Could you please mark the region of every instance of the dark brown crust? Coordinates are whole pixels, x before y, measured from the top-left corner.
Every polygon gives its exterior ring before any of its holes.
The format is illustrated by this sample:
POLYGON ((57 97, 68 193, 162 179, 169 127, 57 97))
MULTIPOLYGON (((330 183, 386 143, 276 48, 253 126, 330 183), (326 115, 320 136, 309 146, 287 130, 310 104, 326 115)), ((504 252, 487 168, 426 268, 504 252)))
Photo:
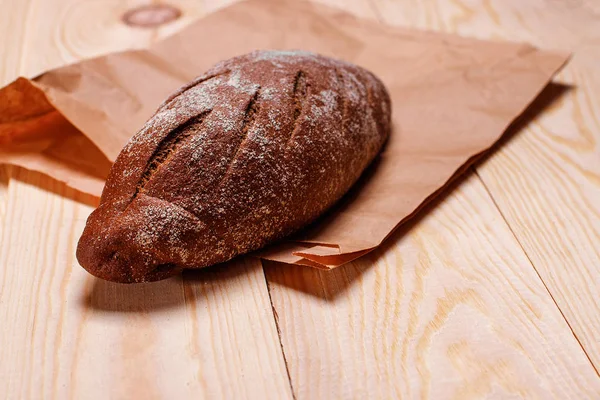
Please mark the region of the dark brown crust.
POLYGON ((206 111, 194 117, 172 131, 162 140, 151 158, 148 162, 146 167, 139 182, 136 186, 136 190, 134 194, 134 199, 143 189, 147 182, 151 179, 153 175, 159 168, 168 163, 169 160, 186 139, 189 139, 194 132, 196 127, 199 127, 205 116, 211 111, 206 111))
POLYGON ((249 252, 292 233, 311 222, 337 201, 351 186, 377 154, 390 132, 390 99, 382 83, 371 73, 354 65, 306 52, 259 51, 219 63, 205 74, 176 92, 160 106, 157 112, 123 149, 111 170, 98 209, 91 214, 77 248, 77 257, 82 266, 96 277, 118 282, 144 282, 166 278, 186 268, 199 268, 225 261, 237 255, 249 252))

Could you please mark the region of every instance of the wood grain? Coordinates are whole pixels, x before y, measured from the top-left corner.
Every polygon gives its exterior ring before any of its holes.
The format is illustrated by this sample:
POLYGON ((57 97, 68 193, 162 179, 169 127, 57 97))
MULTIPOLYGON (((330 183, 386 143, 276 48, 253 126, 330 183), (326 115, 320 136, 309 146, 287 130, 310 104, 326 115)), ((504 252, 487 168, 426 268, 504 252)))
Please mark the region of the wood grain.
POLYGON ((525 250, 596 367, 600 371, 600 242, 600 123, 596 113, 600 108, 600 99, 597 95, 600 88, 600 80, 590 72, 575 65, 563 74, 578 86, 565 95, 562 104, 539 117, 502 149, 487 163, 477 169, 525 250))
MULTIPOLYGON (((4 165, 0 165, 0 220, 4 220, 4 217, 6 213, 7 191, 8 191, 9 179, 10 181, 9 174, 10 174, 9 169, 11 167, 4 165)), ((0 231, 0 236, 2 233, 0 231)))
POLYGON ((596 398, 600 395, 600 380, 541 281, 477 177, 472 176, 408 232, 396 234, 384 247, 352 264, 332 271, 315 270, 278 264, 268 264, 266 270, 273 303, 278 315, 282 342, 297 399, 328 398, 397 398, 452 399, 505 398, 571 399, 596 398))
POLYGON ((87 274, 77 263, 74 257, 76 242, 92 207, 79 203, 94 201, 38 174, 15 168, 16 175, 9 188, 6 218, 3 222, 0 266, 0 320, 12 322, 2 324, 0 330, 0 359, 11 361, 0 363, 0 392, 11 398, 89 398, 90 393, 117 398, 291 398, 291 393, 263 273, 260 263, 239 261, 217 270, 208 270, 186 275, 185 282, 180 278, 152 284, 129 286, 100 281, 87 274))
MULTIPOLYGON (((478 168, 478 172, 513 231, 598 371, 600 367, 600 291, 600 115, 600 69, 600 14, 596 3, 587 1, 470 1, 434 2, 438 22, 430 24, 426 27, 490 39, 527 41, 542 47, 573 51, 573 58, 559 77, 559 81, 572 86, 557 103, 547 108, 510 140, 486 163, 478 168)), ((383 2, 382 12, 387 22, 416 24, 405 19, 407 2, 394 2, 395 10, 390 12, 390 4, 383 2)))
POLYGON ((45 70, 71 62, 114 51, 145 47, 154 41, 175 32, 197 18, 205 15, 206 11, 201 2, 190 0, 172 0, 168 3, 182 11, 181 18, 168 24, 151 29, 127 26, 122 20, 123 14, 130 9, 153 2, 148 0, 24 0, 16 2, 12 0, 0 0, 0 35, 11 40, 12 46, 3 46, 3 57, 0 63, 0 84, 4 85, 19 75, 34 76, 45 70))
MULTIPOLYGON (((266 285, 260 263, 252 259, 154 284, 129 287, 98 281, 86 274, 74 259, 74 247, 94 200, 36 173, 13 168, 0 179, 0 321, 0 357, 0 392, 8 398, 287 398, 467 398, 600 398, 599 378, 590 360, 598 367, 600 358, 598 309, 600 220, 599 135, 599 9, 592 0, 352 0, 319 0, 357 14, 394 24, 446 31, 485 38, 523 40, 542 46, 576 51, 575 58, 560 80, 577 86, 509 142, 439 206, 409 230, 397 234, 377 252, 332 273, 269 263, 266 285), (280 345, 267 283, 281 334, 280 345)), ((0 62, 0 85, 20 75, 33 75, 54 66, 111 51, 144 46, 177 30, 199 16, 230 4, 233 0, 170 0, 184 12, 177 22, 154 29, 131 28, 120 21, 124 12, 151 0, 0 0, 0 36, 11 39, 0 62)))
POLYGON ((188 312, 187 321, 191 329, 192 352, 198 354, 197 369, 198 376, 214 389, 205 391, 209 398, 235 399, 239 398, 274 399, 287 399, 292 397, 283 355, 280 346, 273 313, 260 260, 248 258, 201 271, 190 271, 184 275, 184 287, 188 312))
POLYGON ((600 74, 598 68, 600 60, 600 18, 597 3, 592 1, 501 0, 403 1, 373 0, 381 20, 390 23, 439 30, 487 39, 526 41, 541 47, 573 52, 573 58, 558 80, 573 87, 560 102, 547 109, 523 129, 484 165, 477 169, 505 218, 529 257, 598 371, 600 366, 600 302, 596 293, 600 292, 600 135, 600 99, 597 94, 600 90, 600 74))
MULTIPOLYGON (((0 181, 0 210, 5 211, 0 234, 0 319, 12 322, 0 324, 0 397, 11 398, 290 398, 291 394, 261 264, 240 262, 230 265, 221 272, 208 271, 151 285, 122 286, 96 280, 79 267, 74 257, 76 243, 94 201, 40 174, 13 167, 9 187, 4 176, 0 181)), ((144 45, 188 22, 203 10, 197 2, 175 2, 183 8, 184 18, 172 26, 153 30, 141 30, 123 26, 119 18, 126 8, 145 2, 40 0, 19 2, 3 1, 0 8, 16 12, 0 13, 0 32, 15 38, 0 70, 0 80, 5 84, 20 74, 30 75, 59 64, 109 51, 144 45), (17 18, 17 23, 10 25, 10 18, 17 18)))

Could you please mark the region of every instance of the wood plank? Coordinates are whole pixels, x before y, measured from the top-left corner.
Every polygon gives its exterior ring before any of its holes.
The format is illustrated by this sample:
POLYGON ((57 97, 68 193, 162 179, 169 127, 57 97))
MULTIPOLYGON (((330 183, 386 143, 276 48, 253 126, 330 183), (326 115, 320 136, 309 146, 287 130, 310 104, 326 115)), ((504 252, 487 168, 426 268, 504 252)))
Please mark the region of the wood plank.
MULTIPOLYGON (((342 397, 360 397, 368 394, 375 397, 468 398, 495 397, 546 398, 593 398, 599 395, 598 379, 592 366, 530 263, 477 178, 472 176, 469 182, 405 236, 352 266, 329 273, 269 264, 267 270, 273 303, 278 313, 283 345, 297 398, 342 397)), ((487 38, 526 39, 539 45, 536 34, 541 25, 547 33, 558 28, 555 23, 546 24, 538 15, 549 17, 547 2, 418 1, 372 0, 380 20, 401 25, 452 32, 487 38), (516 30, 497 9, 518 9, 521 17, 533 26, 528 31, 516 30)), ((587 17, 571 20, 573 27, 590 26, 587 17)), ((551 17, 556 23, 565 15, 562 9, 551 17)), ((566 48, 565 41, 556 41, 559 48, 566 48)))
POLYGON ((289 383, 283 354, 281 350, 273 313, 262 266, 258 259, 247 258, 201 271, 189 271, 184 274, 184 287, 188 312, 187 319, 191 332, 192 352, 198 355, 203 362, 199 363, 197 373, 202 376, 202 381, 212 389, 205 391, 209 398, 235 399, 240 398, 271 399, 285 399, 292 398, 291 388, 289 383))
POLYGON ((540 116, 502 148, 491 160, 478 168, 478 172, 494 197, 503 214, 559 306, 596 368, 600 370, 600 247, 600 113, 600 95, 600 75, 574 64, 563 75, 576 83, 577 88, 566 94, 560 107, 556 107, 540 116))
MULTIPOLYGON (((489 254, 482 249, 474 253, 486 262, 480 267, 477 261, 464 261, 464 248, 484 241, 496 232, 488 233, 486 224, 502 222, 495 212, 479 186, 475 200, 471 199, 471 195, 466 196, 484 209, 490 208, 487 218, 479 218, 467 225, 485 233, 482 238, 466 235, 452 224, 454 218, 452 211, 439 222, 432 225, 435 229, 430 229, 421 234, 421 241, 411 239, 408 245, 398 245, 399 250, 382 250, 366 261, 376 262, 375 267, 369 267, 361 261, 344 271, 351 276, 334 275, 333 283, 319 274, 319 279, 324 279, 323 283, 312 277, 307 278, 307 292, 321 285, 323 291, 334 299, 329 302, 321 300, 309 301, 308 312, 299 315, 302 297, 309 294, 299 293, 279 283, 272 281, 273 293, 279 293, 279 305, 283 304, 282 299, 287 300, 285 309, 279 308, 281 320, 295 319, 297 326, 285 325, 289 340, 301 340, 302 336, 294 331, 304 331, 321 344, 303 352, 288 354, 295 363, 312 358, 322 364, 317 366, 317 372, 306 372, 306 368, 315 366, 309 362, 305 366, 296 364, 296 369, 309 374, 324 374, 326 381, 318 381, 314 388, 309 386, 314 383, 293 375, 296 391, 302 396, 331 388, 333 392, 318 392, 331 398, 331 393, 342 393, 355 398, 357 393, 365 393, 364 388, 374 388, 374 393, 404 393, 407 389, 414 393, 421 393, 426 386, 421 381, 435 381, 436 385, 431 389, 424 389, 426 394, 440 394, 435 390, 442 390, 447 387, 444 376, 437 378, 450 363, 454 373, 449 375, 450 387, 457 382, 455 393, 461 397, 476 396, 493 389, 492 395, 514 393, 523 397, 539 394, 559 397, 565 392, 573 396, 590 397, 597 394, 597 383, 590 378, 590 368, 584 368, 585 360, 570 336, 565 334, 565 325, 551 306, 549 297, 544 295, 539 281, 534 280, 530 283, 532 270, 523 257, 514 247, 515 243, 494 243, 498 251, 489 254), (336 332, 341 336, 339 341, 328 341, 316 335, 309 328, 315 315, 324 320, 323 332, 336 332), (439 324, 444 324, 438 333, 429 335, 429 339, 412 341, 404 326, 414 326, 413 337, 421 331, 426 333, 437 330, 439 324), (436 362, 447 354, 448 360, 428 376, 427 352, 422 349, 433 349, 429 356, 436 362), (401 354, 407 354, 405 364, 406 372, 397 373, 397 360, 393 357, 399 350, 401 354), (427 242, 430 238, 454 245, 457 250, 447 250, 441 245, 432 249, 427 242), (319 359, 330 355, 322 349, 325 344, 331 348, 338 347, 342 352, 333 355, 331 359, 319 359), (358 294, 363 294, 364 298, 338 288, 344 286, 347 281, 350 288, 359 287, 358 294), (425 258, 419 261, 414 261, 420 256, 415 251, 422 247, 426 249, 422 254, 433 258, 433 262, 425 258), (401 287, 405 297, 411 293, 410 300, 402 298, 396 300, 395 291, 401 287), (410 318, 414 318, 417 308, 424 316, 417 315, 412 325, 401 325, 410 318), (465 324, 473 321, 482 324, 466 332, 465 324), (435 231, 440 226, 453 232, 444 234, 441 238, 435 231), (352 310, 365 308, 365 322, 359 322, 358 317, 363 315, 352 310), (455 262, 449 266, 439 265, 446 262, 446 250, 455 262), (416 275, 406 277, 405 269, 409 269, 418 266, 416 275), (527 311, 527 304, 519 302, 520 296, 533 305, 533 311, 527 311), (534 382, 532 391, 522 383, 530 378, 534 382), (336 379, 350 384, 344 389, 338 386, 336 379), (396 310, 405 311, 404 319, 393 319, 393 315, 403 315, 396 310), (405 263, 400 270, 395 263, 396 257, 405 263), (489 277, 483 274, 489 268, 496 272, 489 277), (372 332, 375 339, 364 339, 364 345, 360 341, 372 332), (518 275, 517 267, 524 268, 523 276, 518 275), (471 277, 473 264, 475 264, 476 278, 471 277), (363 270, 367 270, 357 279, 352 278, 363 270), (512 267, 514 271, 506 275, 504 270, 512 267), (395 336, 399 334, 404 334, 401 343, 395 336), (372 366, 376 371, 365 370, 365 366, 372 366), (361 385, 355 394, 349 390, 361 385), (478 296, 482 296, 484 306, 480 305, 478 296), (447 345, 446 353, 437 351, 447 345), (484 289, 482 295, 477 292, 481 285, 484 289), (414 301, 412 293, 421 293, 414 301), (404 289, 403 284, 409 279, 408 288, 404 289), (346 351, 341 344, 347 344, 350 351, 346 351), (518 310, 511 315, 511 306, 518 310), (399 273, 403 274, 399 279, 394 275, 399 273), (335 309, 329 305, 330 302, 336 305, 335 309), (451 342, 455 336, 459 342, 451 342), (507 251, 508 257, 499 250, 507 251), (362 360, 366 363, 356 367, 362 360), (489 212, 494 217, 489 221, 489 212), (404 342, 409 350, 404 351, 404 342), (337 308, 343 312, 338 316, 337 308), (383 314, 373 316, 371 312, 383 314), (564 372, 568 368, 572 368, 571 372, 564 372), (425 316, 431 317, 430 324, 425 316), (478 282, 487 279, 483 285, 478 282), (422 285, 419 292, 418 287, 420 281, 422 285), (408 262, 401 257, 409 257, 408 262), (332 292, 340 292, 336 297, 332 292), (441 311, 441 319, 436 317, 441 311), (452 311, 445 317, 446 311, 452 311), (350 298, 344 299, 346 293, 350 298), (436 275, 440 270, 440 278, 436 275)), ((75 357, 78 363, 73 378, 63 368, 57 368, 58 377, 52 377, 61 385, 73 379, 72 394, 87 395, 92 388, 96 393, 107 394, 96 389, 101 384, 108 386, 116 382, 115 395, 122 394, 129 395, 131 390, 140 390, 135 393, 145 397, 153 397, 163 390, 175 390, 175 394, 212 395, 234 395, 245 388, 255 390, 259 385, 245 385, 235 381, 237 371, 225 372, 226 364, 214 359, 212 363, 202 363, 199 367, 197 359, 218 357, 219 353, 211 353, 213 346, 220 351, 230 351, 227 356, 238 363, 241 358, 245 365, 244 373, 260 371, 252 357, 260 357, 248 349, 254 344, 256 333, 266 329, 267 354, 273 354, 274 350, 269 347, 273 342, 274 329, 260 325, 267 319, 268 304, 264 302, 264 289, 258 297, 258 305, 249 312, 245 309, 249 300, 246 289, 254 287, 254 282, 260 279, 255 265, 242 264, 231 267, 236 271, 222 280, 211 278, 212 271, 206 272, 206 277, 185 277, 186 287, 156 286, 143 287, 134 295, 123 294, 122 287, 98 286, 79 282, 79 290, 73 289, 79 295, 79 308, 68 315, 72 318, 68 323, 61 323, 60 336, 73 341, 74 337, 66 334, 78 321, 84 308, 88 309, 82 330, 84 343, 92 343, 98 348, 87 345, 94 353, 83 358, 75 357), (194 378, 203 365, 215 369, 206 377, 210 380, 209 385, 227 375, 233 380, 219 383, 233 388, 211 386, 207 388, 196 382, 194 387, 187 392, 180 388, 172 389, 162 376, 171 377, 173 368, 180 368, 184 366, 184 377, 175 378, 175 383, 181 383, 188 377, 194 378), (172 355, 157 346, 134 347, 138 344, 163 343, 164 336, 181 335, 198 338, 191 340, 201 350, 191 350, 192 357, 179 347, 168 347, 172 355), (234 290, 233 302, 223 303, 223 307, 232 307, 235 312, 215 315, 214 320, 207 317, 222 299, 228 295, 230 290, 234 290), (115 380, 116 372, 112 376, 109 370, 97 365, 118 365, 117 373, 127 376, 133 371, 137 374, 139 369, 140 380, 133 382, 127 379, 115 380), (136 348, 126 358, 115 349, 132 347, 136 348), (184 327, 183 332, 181 326, 193 320, 194 314, 200 326, 184 327), (229 281, 249 281, 240 286, 229 287, 229 281), (171 356, 176 360, 188 360, 184 363, 171 367, 171 356), (181 297, 188 302, 183 310, 173 305, 181 303, 181 297), (211 349, 205 348, 207 341, 218 339, 217 345, 209 345, 211 349), (197 305, 206 304, 206 308, 194 309, 191 304, 197 305), (243 341, 242 350, 235 350, 239 340, 243 341), (138 334, 144 329, 150 333, 146 337, 138 334), (215 337, 214 331, 222 333, 225 338, 215 337), (174 324, 165 326, 165 321, 175 320, 174 324), (89 371, 98 371, 99 377, 89 374, 89 371), (101 363, 94 363, 93 356, 101 359, 101 363), (164 370, 157 364, 157 360, 165 364, 164 370), (243 357, 245 351, 249 351, 249 359, 243 357), (205 278, 208 283, 209 290, 204 288, 205 278), (238 319, 242 319, 240 323, 232 327, 238 319), (141 304, 149 309, 140 310, 141 304), (138 310, 127 314, 126 310, 138 310), (205 325, 201 325, 203 321, 211 321, 205 325), (155 290, 161 290, 160 295, 156 294, 155 290), (194 358, 195 364, 188 359, 194 358), (125 359, 124 366, 119 365, 125 359), (141 319, 135 318, 140 313, 141 319)), ((55 37, 63 35, 62 30, 46 26, 52 22, 52 17, 38 36, 32 39, 38 43, 34 48, 58 48, 57 54, 53 50, 31 51, 23 59, 36 60, 24 68, 32 73, 51 66, 53 61, 62 64, 62 60, 97 54, 98 48, 106 45, 111 50, 127 44, 130 38, 122 35, 146 35, 147 32, 130 32, 131 27, 121 31, 116 21, 120 14, 116 12, 106 17, 107 25, 87 27, 85 20, 96 21, 99 6, 79 5, 87 2, 69 2, 69 6, 72 10, 68 27, 79 26, 75 33, 67 33, 69 44, 61 47, 54 43, 55 37), (71 39, 83 32, 80 39, 71 39), (95 42, 96 37, 101 37, 101 41, 95 42)), ((31 379, 36 384, 30 385, 22 380, 11 387, 12 393, 39 393, 40 386, 37 380, 42 381, 41 391, 46 395, 48 387, 54 386, 42 375, 55 376, 42 367, 51 359, 50 355, 40 357, 36 356, 38 350, 49 355, 52 339, 44 340, 39 332, 24 323, 12 329, 15 349, 4 349, 13 356, 20 351, 36 350, 28 354, 32 361, 24 361, 20 368, 33 374, 31 379), (27 343, 27 335, 34 335, 36 343, 45 343, 36 347, 27 343)), ((27 323, 35 322, 48 326, 49 336, 56 338, 57 323, 36 305, 30 303, 22 311, 28 316, 27 323)), ((16 281, 28 290, 32 290, 29 285, 38 285, 42 290, 57 285, 58 278, 49 279, 47 270, 38 270, 44 278, 39 282, 11 270, 11 283, 16 281)), ((89 210, 74 212, 67 205, 54 199, 43 203, 48 209, 41 216, 51 216, 59 210, 70 219, 81 219, 89 210)), ((260 362, 272 377, 283 377, 280 358, 268 356, 260 362)), ((67 252, 64 244, 56 248, 48 242, 39 247, 44 253, 62 262, 67 252)), ((433 10, 426 15, 424 27, 434 26, 439 20, 446 24, 445 16, 436 16, 435 7, 437 3, 431 1, 423 3, 427 10, 433 10)), ((29 251, 37 245, 41 239, 28 239, 24 242, 30 246, 21 248, 20 253, 12 249, 11 262, 31 259, 31 255, 24 254, 25 249, 29 251)), ((29 196, 37 196, 36 188, 26 178, 24 183, 17 181, 15 188, 11 183, 11 191, 29 196)), ((280 397, 289 396, 289 392, 280 392, 283 384, 277 379, 270 390, 280 397)), ((66 357, 54 358, 52 362, 65 363, 67 371, 71 367, 69 355, 73 351, 69 346, 66 357)), ((40 230, 32 229, 14 236, 20 238, 40 230)), ((468 202, 458 207, 463 216, 468 208, 468 202)), ((2 250, 11 249, 11 244, 4 239, 2 250)), ((47 18, 46 12, 37 13, 38 21, 47 18)), ((76 273, 73 268, 68 285, 75 284, 72 277, 76 273)), ((307 344, 296 344, 298 350, 304 350, 307 344)), ((293 284, 294 276, 282 276, 293 284)), ((138 40, 152 40, 152 35, 147 35, 138 40)), ((51 13, 55 5, 49 5, 45 10, 51 13)), ((302 274, 312 274, 313 270, 302 270, 302 274)), ((222 2, 210 2, 207 8, 211 7, 222 2)), ((250 382, 260 382, 255 374, 250 382)), ((53 227, 52 216, 46 225, 53 227)), ((413 10, 422 10, 416 2, 413 10)), ((106 4, 123 4, 107 0, 106 4)), ((502 230, 504 236, 508 235, 506 229, 496 228, 502 230)), ((7 372, 1 369, 0 378, 7 372)), ((131 39, 131 43, 139 43, 137 39, 131 39)), ((449 397, 445 390, 441 397, 449 397)), ((381 12, 383 16, 395 14, 381 12)), ((60 390, 58 394, 71 394, 60 390)), ((4 301, 4 290, 0 294, 4 301)), ((413 4, 407 0, 403 4, 413 4)), ((264 350, 259 345, 257 351, 264 350)), ((16 202, 17 196, 10 203, 16 202)))
POLYGON ((0 15, 0 37, 6 38, 10 38, 12 44, 3 43, 2 50, 2 56, 0 59, 0 85, 6 84, 23 71, 22 60, 23 51, 27 38, 28 28, 24 22, 28 19, 28 14, 34 0, 26 0, 15 2, 8 0, 0 0, 0 8, 3 12, 0 15))
MULTIPOLYGON (((598 68, 600 61, 600 16, 594 3, 587 1, 551 2, 539 0, 524 2, 519 0, 455 1, 449 2, 427 2, 433 6, 424 10, 435 10, 439 18, 437 23, 429 23, 428 27, 484 38, 527 41, 542 47, 574 51, 573 60, 559 76, 560 81, 574 86, 558 103, 547 109, 507 143, 487 162, 477 169, 502 213, 596 368, 600 370, 600 290, 600 110, 600 74, 598 68)), ((387 22, 416 22, 405 19, 408 2, 388 2, 378 1, 387 22)))
POLYGON ((3 225, 3 238, 0 248, 0 320, 12 322, 0 325, 0 376, 0 393, 12 398, 290 398, 291 394, 262 269, 259 262, 239 261, 223 267, 187 275, 185 279, 177 278, 146 285, 121 285, 102 281, 92 277, 81 268, 74 257, 75 246, 91 207, 79 202, 92 200, 38 174, 15 168, 17 172, 9 188, 7 216, 3 225))
MULTIPOLYGON (((183 0, 172 0, 167 3, 181 11, 181 17, 175 21, 156 28, 131 27, 123 23, 122 18, 127 11, 139 6, 150 4, 153 1, 137 0, 105 0, 101 1, 85 0, 0 0, 0 37, 10 38, 11 46, 3 46, 3 55, 0 66, 0 84, 4 85, 20 75, 34 76, 45 70, 76 61, 110 52, 134 48, 142 48, 159 39, 175 32, 206 13, 210 8, 197 1, 183 0)), ((222 1, 212 1, 208 4, 226 3, 222 1)))
POLYGON ((541 47, 574 51, 573 60, 559 77, 561 81, 576 87, 558 104, 546 110, 477 170, 506 219, 595 366, 600 371, 600 302, 597 295, 600 291, 600 121, 599 73, 600 55, 600 16, 597 4, 591 1, 550 2, 543 0, 490 0, 483 2, 477 0, 427 1, 420 6, 412 1, 394 2, 387 0, 374 0, 381 16, 387 22, 440 30, 488 39, 526 41, 541 47))
POLYGON ((282 342, 296 398, 408 398, 439 399, 504 398, 579 399, 600 397, 600 380, 541 281, 477 177, 473 175, 408 231, 397 233, 381 249, 347 266, 329 272, 271 263, 265 266, 273 303, 277 312, 282 342))
POLYGON ((578 57, 594 65, 600 55, 596 41, 592 38, 598 35, 597 25, 599 16, 597 3, 592 0, 551 1, 543 0, 423 0, 369 0, 382 22, 399 25, 455 33, 465 36, 499 40, 525 41, 544 48, 575 51, 578 57))
MULTIPOLYGON (((9 182, 9 173, 10 175, 9 168, 11 167, 4 165, 0 165, 0 221, 3 220, 6 212, 7 194, 9 182)), ((2 234, 0 231, 0 235, 2 234)))
MULTIPOLYGON (((153 284, 130 286, 113 284, 95 279, 79 267, 74 257, 75 246, 88 214, 94 201, 40 174, 14 168, 16 172, 6 193, 6 217, 3 221, 0 249, 0 318, 11 323, 0 325, 0 391, 8 398, 274 398, 291 398, 291 393, 261 264, 241 261, 225 266, 221 272, 208 270, 153 284)), ((13 50, 3 59, 5 64, 21 68, 0 70, 2 82, 11 81, 18 73, 29 75, 62 63, 110 51, 144 45, 183 26, 204 10, 198 2, 174 1, 184 9, 184 18, 175 24, 159 29, 126 28, 120 21, 121 14, 129 7, 146 3, 138 1, 72 1, 66 0, 15 2, 3 1, 2 10, 16 9, 16 13, 6 12, 0 16, 0 32, 8 33, 4 19, 16 17, 13 50)))

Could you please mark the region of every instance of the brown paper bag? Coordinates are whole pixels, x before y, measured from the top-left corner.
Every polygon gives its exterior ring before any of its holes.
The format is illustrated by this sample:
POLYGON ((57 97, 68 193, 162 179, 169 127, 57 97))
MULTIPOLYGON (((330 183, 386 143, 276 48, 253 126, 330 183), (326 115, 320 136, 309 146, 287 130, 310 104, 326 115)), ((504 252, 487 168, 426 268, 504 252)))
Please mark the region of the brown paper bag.
POLYGON ((381 156, 367 172, 359 190, 353 190, 333 211, 297 237, 259 253, 263 258, 324 268, 333 268, 364 254, 377 246, 430 196, 440 190, 460 167, 496 142, 512 121, 519 116, 567 60, 568 55, 536 49, 530 45, 473 40, 450 35, 383 26, 371 21, 357 19, 341 11, 301 2, 249 1, 223 9, 193 24, 177 34, 145 50, 111 54, 49 71, 32 80, 21 78, 0 90, 0 161, 43 172, 82 191, 99 195, 110 165, 126 142, 143 124, 170 93, 207 69, 217 61, 257 49, 305 49, 353 62, 375 72, 386 84, 392 97, 394 131, 381 156))

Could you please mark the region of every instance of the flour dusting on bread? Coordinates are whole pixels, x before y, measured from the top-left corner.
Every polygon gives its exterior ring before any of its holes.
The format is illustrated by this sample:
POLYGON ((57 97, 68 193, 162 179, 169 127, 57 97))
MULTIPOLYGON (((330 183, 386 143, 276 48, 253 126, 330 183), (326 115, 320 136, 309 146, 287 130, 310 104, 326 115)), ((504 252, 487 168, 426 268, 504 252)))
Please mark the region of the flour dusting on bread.
POLYGON ((237 255, 249 252, 291 234, 314 220, 344 195, 378 153, 390 132, 390 101, 385 87, 372 73, 352 64, 304 51, 257 51, 221 62, 201 76, 172 95, 160 106, 155 114, 124 148, 114 165, 106 185, 99 208, 89 219, 77 253, 82 265, 92 273, 105 279, 128 282, 162 279, 184 268, 198 268, 225 261, 237 255))

